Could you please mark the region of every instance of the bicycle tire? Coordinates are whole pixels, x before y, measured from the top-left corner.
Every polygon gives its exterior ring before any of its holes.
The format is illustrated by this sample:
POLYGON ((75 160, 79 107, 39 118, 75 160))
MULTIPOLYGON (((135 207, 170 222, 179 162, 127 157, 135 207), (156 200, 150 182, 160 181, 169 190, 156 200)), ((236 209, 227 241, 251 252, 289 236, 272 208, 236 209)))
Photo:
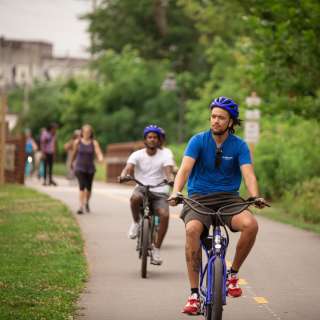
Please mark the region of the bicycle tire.
POLYGON ((213 268, 214 278, 213 276, 212 290, 213 288, 212 296, 213 300, 211 306, 211 319, 209 320, 221 320, 222 318, 223 306, 223 263, 221 258, 220 257, 216 257, 213 268))
POLYGON ((212 305, 211 303, 205 306, 205 319, 207 320, 211 320, 212 309, 212 305))
POLYGON ((141 276, 142 278, 146 278, 147 276, 147 262, 148 254, 150 243, 149 231, 150 227, 150 222, 148 218, 145 218, 143 221, 142 233, 141 254, 141 276))

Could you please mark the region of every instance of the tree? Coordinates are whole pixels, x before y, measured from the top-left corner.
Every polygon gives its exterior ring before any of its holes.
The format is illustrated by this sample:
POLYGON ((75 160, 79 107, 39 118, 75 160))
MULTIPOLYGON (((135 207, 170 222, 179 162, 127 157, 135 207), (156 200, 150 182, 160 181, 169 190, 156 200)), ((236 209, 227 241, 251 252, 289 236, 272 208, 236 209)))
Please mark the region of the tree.
POLYGON ((199 46, 198 41, 200 34, 196 28, 194 19, 190 16, 185 14, 184 10, 177 0, 173 1, 161 0, 141 0, 137 2, 129 0, 103 0, 96 11, 86 16, 90 24, 89 31, 96 36, 95 46, 92 48, 93 52, 103 52, 108 49, 112 49, 120 53, 125 46, 129 45, 134 49, 138 50, 140 57, 148 59, 169 59, 172 63, 172 67, 177 71, 203 68, 202 50, 199 46))
POLYGON ((315 0, 299 1, 301 0, 289 0, 283 1, 270 0, 266 1, 250 1, 251 5, 249 10, 250 14, 250 22, 253 31, 252 35, 257 52, 254 62, 256 66, 256 71, 263 74, 261 80, 264 84, 260 84, 278 94, 291 97, 302 96, 316 96, 319 89, 320 65, 320 45, 319 41, 320 35, 319 23, 320 17, 320 10, 319 1, 315 0))
POLYGON ((26 115, 22 115, 20 123, 22 127, 26 127, 30 128, 35 135, 40 135, 40 129, 47 126, 51 123, 55 123, 60 124, 60 119, 62 111, 65 107, 63 97, 63 83, 59 81, 55 82, 47 83, 39 83, 34 86, 30 91, 29 97, 29 101, 30 109, 26 115))

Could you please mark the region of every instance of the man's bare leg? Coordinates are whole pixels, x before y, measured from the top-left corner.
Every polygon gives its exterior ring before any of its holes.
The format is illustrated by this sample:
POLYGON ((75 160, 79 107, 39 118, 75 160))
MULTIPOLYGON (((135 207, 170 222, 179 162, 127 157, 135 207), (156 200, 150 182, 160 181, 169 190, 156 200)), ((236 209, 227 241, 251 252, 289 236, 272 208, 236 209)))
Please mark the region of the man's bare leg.
POLYGON ((140 219, 139 214, 140 216, 140 207, 142 203, 143 199, 140 197, 134 194, 133 194, 130 199, 130 204, 132 215, 134 222, 138 223, 140 219))
POLYGON ((241 213, 233 217, 231 223, 233 229, 241 232, 241 234, 236 247, 236 251, 232 265, 232 270, 238 271, 248 255, 252 248, 254 244, 258 230, 258 224, 254 216, 247 209, 241 213))
POLYGON ((160 222, 158 234, 155 245, 155 247, 160 249, 163 241, 168 229, 169 221, 169 211, 166 209, 161 209, 163 208, 156 210, 160 217, 160 222))
POLYGON ((201 254, 200 237, 204 229, 203 225, 200 221, 194 220, 190 220, 186 225, 186 244, 185 249, 186 261, 190 286, 192 288, 198 288, 199 282, 199 275, 201 263, 201 254))

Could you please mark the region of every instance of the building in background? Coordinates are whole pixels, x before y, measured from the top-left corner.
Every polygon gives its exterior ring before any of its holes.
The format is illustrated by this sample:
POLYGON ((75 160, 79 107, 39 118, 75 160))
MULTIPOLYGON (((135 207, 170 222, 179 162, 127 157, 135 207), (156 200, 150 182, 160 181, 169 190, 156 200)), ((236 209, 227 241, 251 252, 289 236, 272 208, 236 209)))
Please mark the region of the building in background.
POLYGON ((0 79, 5 83, 7 88, 11 88, 20 85, 31 85, 35 80, 44 81, 52 80, 60 77, 63 78, 81 74, 86 76, 89 72, 87 67, 89 61, 88 59, 72 57, 59 57, 53 56, 53 46, 50 42, 17 40, 5 39, 4 37, 0 37, 0 79))

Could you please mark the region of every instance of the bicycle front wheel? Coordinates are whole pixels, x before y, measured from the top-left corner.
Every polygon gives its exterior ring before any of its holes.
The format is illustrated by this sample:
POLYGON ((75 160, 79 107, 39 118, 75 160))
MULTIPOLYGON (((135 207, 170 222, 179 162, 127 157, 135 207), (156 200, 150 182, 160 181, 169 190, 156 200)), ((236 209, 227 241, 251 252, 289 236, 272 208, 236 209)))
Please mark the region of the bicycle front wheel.
POLYGON ((150 222, 148 218, 145 218, 143 221, 143 226, 141 232, 142 232, 141 251, 141 276, 142 278, 146 278, 147 276, 147 260, 150 243, 150 239, 149 235, 150 229, 150 222))
POLYGON ((214 262, 213 271, 214 277, 212 277, 212 294, 211 315, 211 320, 221 320, 222 318, 223 304, 223 263, 221 258, 217 257, 214 262))

